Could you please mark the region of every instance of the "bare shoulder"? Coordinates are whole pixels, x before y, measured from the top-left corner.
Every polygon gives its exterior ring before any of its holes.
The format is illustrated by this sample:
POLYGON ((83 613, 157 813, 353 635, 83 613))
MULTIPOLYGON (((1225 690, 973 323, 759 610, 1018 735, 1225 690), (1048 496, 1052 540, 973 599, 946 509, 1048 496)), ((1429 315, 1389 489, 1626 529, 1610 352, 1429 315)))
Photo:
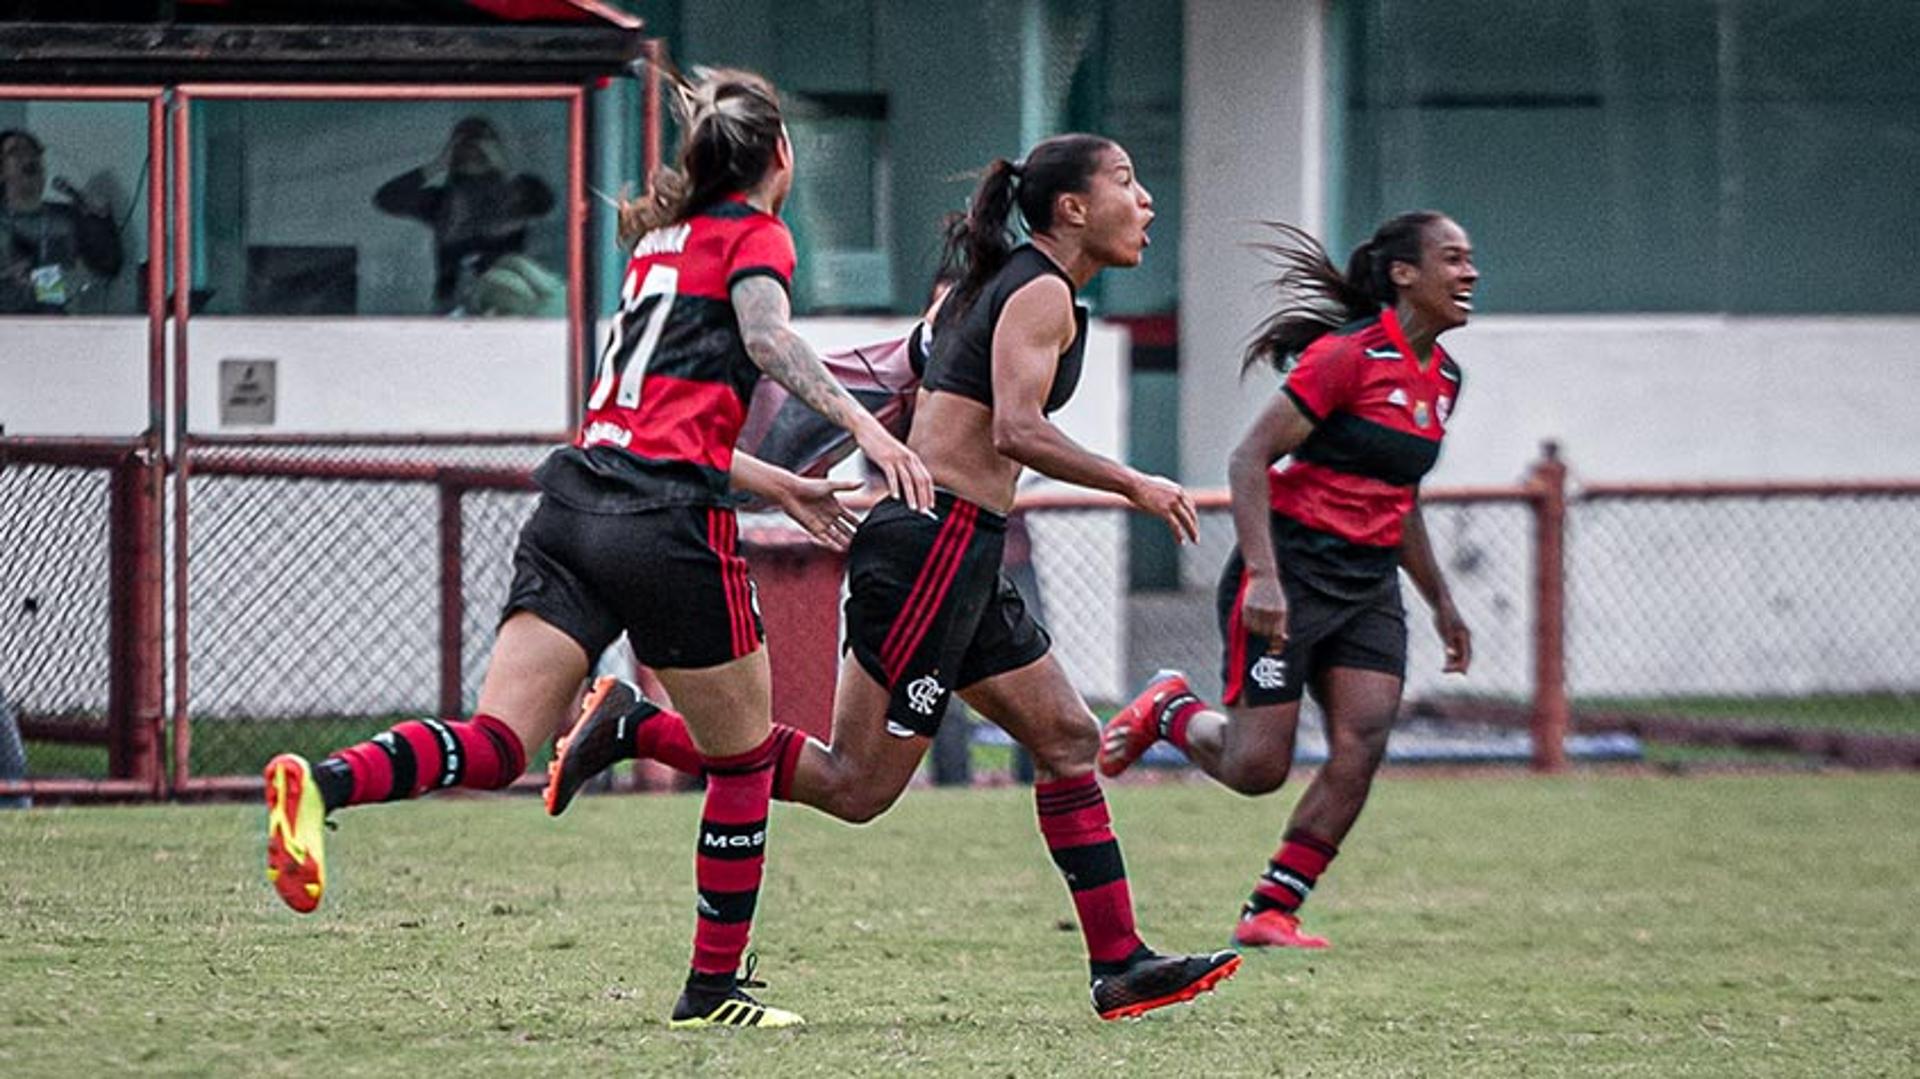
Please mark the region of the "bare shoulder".
POLYGON ((1064 281, 1054 275, 1044 275, 1027 282, 1009 296, 1002 310, 999 327, 1037 338, 1058 338, 1063 343, 1069 341, 1077 331, 1072 292, 1064 281))

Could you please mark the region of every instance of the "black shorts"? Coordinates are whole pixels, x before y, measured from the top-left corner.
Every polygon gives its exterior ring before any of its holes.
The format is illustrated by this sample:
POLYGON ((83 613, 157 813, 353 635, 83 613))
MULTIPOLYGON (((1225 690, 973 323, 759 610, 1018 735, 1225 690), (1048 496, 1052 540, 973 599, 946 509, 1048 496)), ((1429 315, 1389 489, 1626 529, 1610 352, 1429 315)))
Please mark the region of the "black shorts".
POLYGON ((1282 563, 1281 581, 1288 608, 1288 638, 1283 651, 1272 653, 1269 639, 1246 631, 1242 621, 1241 598, 1246 582, 1243 561, 1236 550, 1223 570, 1216 596, 1218 618, 1225 646, 1223 661, 1223 704, 1250 707, 1295 702, 1320 673, 1337 667, 1377 671, 1404 678, 1407 655, 1407 630, 1397 574, 1384 580, 1378 592, 1364 599, 1335 598, 1287 573, 1282 563))
POLYGON ((888 725, 930 737, 936 733, 951 692, 1040 660, 1050 649, 1050 637, 1029 613, 1019 593, 1000 571, 1007 519, 946 492, 938 492, 935 520, 889 498, 872 509, 853 538, 848 564, 848 596, 845 608, 846 646, 865 671, 890 690, 888 725))
POLYGON ((647 666, 666 669, 711 667, 754 652, 764 639, 755 588, 737 548, 737 519, 730 507, 676 506, 623 514, 586 513, 544 496, 520 535, 514 558, 514 575, 501 620, 519 610, 529 611, 573 637, 593 660, 624 631, 628 634, 637 659, 647 666))

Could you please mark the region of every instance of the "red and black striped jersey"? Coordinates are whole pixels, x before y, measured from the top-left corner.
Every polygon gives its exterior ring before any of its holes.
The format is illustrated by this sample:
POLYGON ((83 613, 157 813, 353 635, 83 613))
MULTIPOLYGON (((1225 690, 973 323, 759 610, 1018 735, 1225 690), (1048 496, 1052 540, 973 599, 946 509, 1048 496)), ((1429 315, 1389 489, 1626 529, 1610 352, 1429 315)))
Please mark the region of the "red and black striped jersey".
POLYGON ((622 286, 622 303, 599 361, 580 432, 573 446, 555 453, 535 475, 544 490, 576 508, 600 512, 633 512, 666 505, 721 504, 730 501, 728 475, 734 451, 760 371, 747 354, 729 291, 742 278, 765 273, 790 289, 797 257, 785 223, 734 195, 676 223, 650 231, 636 243, 622 286))
POLYGON ((1350 323, 1319 338, 1305 349, 1287 376, 1282 390, 1316 426, 1310 436, 1269 473, 1270 505, 1276 516, 1276 535, 1286 544, 1281 556, 1345 578, 1370 578, 1393 573, 1406 517, 1413 507, 1418 485, 1438 460, 1441 442, 1459 395, 1462 372, 1438 344, 1424 368, 1417 360, 1391 308, 1373 317, 1350 323))

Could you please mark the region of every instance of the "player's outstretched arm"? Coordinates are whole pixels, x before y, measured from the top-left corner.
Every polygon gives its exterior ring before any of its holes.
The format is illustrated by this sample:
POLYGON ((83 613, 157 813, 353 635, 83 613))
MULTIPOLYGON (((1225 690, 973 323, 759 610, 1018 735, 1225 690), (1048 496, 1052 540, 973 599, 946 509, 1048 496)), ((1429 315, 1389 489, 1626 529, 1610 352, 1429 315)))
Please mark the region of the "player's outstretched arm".
POLYGON ((845 552, 859 522, 838 498, 841 493, 857 490, 862 486, 858 481, 803 477, 744 453, 735 452, 729 478, 733 486, 778 507, 817 542, 831 549, 845 552))
POLYGON ((784 287, 767 275, 751 275, 732 285, 731 296, 745 348, 753 362, 815 411, 853 435, 859 448, 886 476, 890 492, 916 510, 929 510, 933 503, 932 478, 918 456, 892 435, 830 375, 814 348, 790 327, 790 304, 784 287))

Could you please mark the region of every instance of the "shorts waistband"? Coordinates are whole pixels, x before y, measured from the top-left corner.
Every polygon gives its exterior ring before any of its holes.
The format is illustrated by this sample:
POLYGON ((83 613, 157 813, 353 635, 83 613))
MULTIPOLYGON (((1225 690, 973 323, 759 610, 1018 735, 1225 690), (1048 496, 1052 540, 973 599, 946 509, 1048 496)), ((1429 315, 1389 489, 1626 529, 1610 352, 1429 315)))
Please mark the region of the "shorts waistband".
MULTIPOLYGON (((1007 516, 983 507, 944 488, 936 487, 933 514, 943 520, 958 506, 971 506, 976 512, 975 527, 983 527, 992 531, 1004 531, 1007 526, 1007 516)), ((880 506, 897 505, 899 511, 909 514, 914 513, 903 500, 889 496, 881 501, 880 506)))

